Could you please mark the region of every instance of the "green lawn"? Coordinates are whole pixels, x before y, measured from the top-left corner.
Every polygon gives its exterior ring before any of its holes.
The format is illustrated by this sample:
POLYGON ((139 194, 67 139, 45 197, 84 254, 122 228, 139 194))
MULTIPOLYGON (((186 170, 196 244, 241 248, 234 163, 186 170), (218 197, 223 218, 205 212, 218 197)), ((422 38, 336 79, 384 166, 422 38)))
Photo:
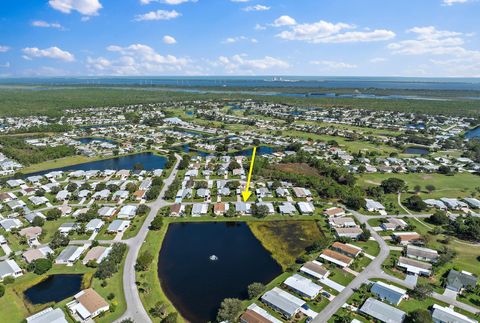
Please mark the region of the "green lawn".
POLYGON ((61 217, 57 220, 53 221, 45 221, 43 228, 42 226, 43 231, 41 241, 43 243, 49 243, 53 237, 53 236, 60 226, 65 223, 70 222, 75 222, 75 219, 70 217, 61 217))
POLYGON ((136 236, 140 230, 143 224, 147 217, 147 215, 143 215, 141 216, 137 216, 133 219, 131 224, 129 228, 127 229, 122 238, 123 240, 131 238, 136 236))

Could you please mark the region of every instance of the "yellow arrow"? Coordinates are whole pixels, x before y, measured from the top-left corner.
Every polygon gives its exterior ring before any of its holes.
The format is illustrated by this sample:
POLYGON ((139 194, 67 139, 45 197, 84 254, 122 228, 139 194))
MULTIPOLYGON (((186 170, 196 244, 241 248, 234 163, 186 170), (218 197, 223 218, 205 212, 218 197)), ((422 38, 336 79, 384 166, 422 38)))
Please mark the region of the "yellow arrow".
POLYGON ((243 201, 245 202, 248 200, 252 193, 249 191, 251 179, 252 171, 253 171, 254 163, 256 152, 256 147, 253 147, 252 157, 251 160, 249 172, 248 174, 246 187, 245 191, 242 192, 243 201))

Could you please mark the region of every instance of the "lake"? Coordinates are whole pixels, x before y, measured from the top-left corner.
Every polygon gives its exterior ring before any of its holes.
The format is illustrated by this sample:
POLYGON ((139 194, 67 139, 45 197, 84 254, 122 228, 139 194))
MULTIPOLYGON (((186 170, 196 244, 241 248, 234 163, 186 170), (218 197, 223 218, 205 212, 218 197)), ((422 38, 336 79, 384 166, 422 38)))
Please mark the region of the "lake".
POLYGON ((115 144, 115 145, 118 143, 113 140, 99 137, 86 137, 77 139, 76 140, 82 143, 83 144, 88 144, 94 141, 106 143, 115 144))
POLYGON ((254 282, 260 282, 266 284, 282 273, 281 268, 273 259, 269 253, 254 236, 246 223, 230 222, 209 223, 178 223, 170 224, 159 255, 158 274, 163 290, 169 299, 184 318, 191 322, 203 322, 214 321, 219 307, 223 299, 228 298, 247 299, 247 286, 254 282), (219 260, 213 261, 208 258, 212 255, 216 255, 219 260))
POLYGON ((465 134, 465 138, 468 139, 472 139, 476 138, 480 139, 480 126, 477 127, 473 129, 468 130, 465 134))
POLYGON ((407 147, 404 151, 403 153, 408 154, 426 155, 430 153, 430 152, 428 149, 420 147, 407 147))
POLYGON ((28 176, 41 175, 54 171, 62 171, 66 172, 80 170, 101 170, 111 169, 115 170, 126 169, 133 170, 136 163, 139 163, 143 165, 143 169, 147 170, 162 169, 164 168, 167 161, 167 158, 150 153, 138 153, 140 154, 135 154, 90 162, 74 165, 50 169, 43 171, 28 174, 28 176))
POLYGON ((74 295, 80 291, 82 282, 83 275, 77 274, 66 274, 64 275, 54 275, 48 276, 48 278, 24 291, 24 294, 28 301, 34 305, 39 304, 43 304, 51 302, 59 302, 74 295))

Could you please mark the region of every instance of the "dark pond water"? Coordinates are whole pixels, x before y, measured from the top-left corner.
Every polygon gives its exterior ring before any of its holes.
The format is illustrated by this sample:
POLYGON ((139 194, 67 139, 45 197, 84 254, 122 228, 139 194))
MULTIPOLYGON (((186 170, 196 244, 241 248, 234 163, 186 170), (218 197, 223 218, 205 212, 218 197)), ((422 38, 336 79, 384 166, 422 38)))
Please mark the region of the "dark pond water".
POLYGON ((281 268, 271 257, 269 253, 254 236, 246 223, 177 223, 169 225, 160 253, 158 268, 158 274, 163 290, 183 317, 192 322, 203 322, 214 321, 219 307, 224 298, 235 298, 244 299, 248 297, 247 292, 248 285, 254 282, 268 283, 281 273, 281 268), (213 261, 208 258, 212 255, 216 255, 219 260, 213 261))
POLYGON ((407 147, 404 151, 404 153, 409 154, 425 155, 429 154, 429 150, 425 148, 419 147, 407 147))
POLYGON ((74 295, 80 291, 83 275, 75 274, 66 274, 64 275, 52 275, 38 284, 31 287, 24 292, 25 297, 27 298, 29 302, 35 305, 38 304, 43 304, 51 302, 59 302, 74 295))
POLYGON ((52 169, 28 174, 28 176, 37 175, 42 175, 54 171, 66 171, 85 170, 83 171, 92 170, 97 170, 114 169, 112 170, 128 169, 133 170, 135 165, 139 163, 143 165, 143 169, 148 170, 159 169, 163 169, 167 161, 165 157, 156 155, 152 153, 142 153, 118 157, 109 159, 96 161, 52 169))
POLYGON ((470 139, 479 138, 480 140, 480 126, 466 132, 465 134, 465 138, 470 139))
POLYGON ((87 138, 82 138, 76 139, 83 144, 88 144, 94 141, 103 142, 113 144, 117 144, 114 140, 106 139, 107 138, 93 137, 85 137, 87 138))
MULTIPOLYGON (((276 151, 274 148, 267 146, 258 146, 257 148, 256 155, 262 155, 271 154, 275 152, 276 151)), ((251 149, 248 149, 236 152, 234 155, 239 156, 251 156, 253 151, 253 148, 249 148, 251 149)))

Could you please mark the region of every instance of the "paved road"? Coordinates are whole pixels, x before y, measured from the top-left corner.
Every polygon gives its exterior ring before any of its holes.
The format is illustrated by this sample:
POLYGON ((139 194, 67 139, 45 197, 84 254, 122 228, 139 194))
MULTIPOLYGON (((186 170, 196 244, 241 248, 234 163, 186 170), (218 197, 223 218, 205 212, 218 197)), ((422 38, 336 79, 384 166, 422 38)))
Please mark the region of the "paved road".
POLYGON ((127 307, 126 312, 116 321, 119 322, 127 318, 129 318, 136 322, 146 323, 151 321, 141 301, 136 284, 135 266, 137 257, 140 249, 148 234, 150 224, 161 208, 170 204, 163 199, 166 190, 171 185, 177 174, 179 163, 181 159, 180 155, 176 155, 177 161, 169 177, 164 181, 164 185, 157 200, 147 205, 151 208, 151 210, 137 235, 133 238, 122 241, 127 244, 129 248, 126 259, 123 276, 123 285, 127 307))

